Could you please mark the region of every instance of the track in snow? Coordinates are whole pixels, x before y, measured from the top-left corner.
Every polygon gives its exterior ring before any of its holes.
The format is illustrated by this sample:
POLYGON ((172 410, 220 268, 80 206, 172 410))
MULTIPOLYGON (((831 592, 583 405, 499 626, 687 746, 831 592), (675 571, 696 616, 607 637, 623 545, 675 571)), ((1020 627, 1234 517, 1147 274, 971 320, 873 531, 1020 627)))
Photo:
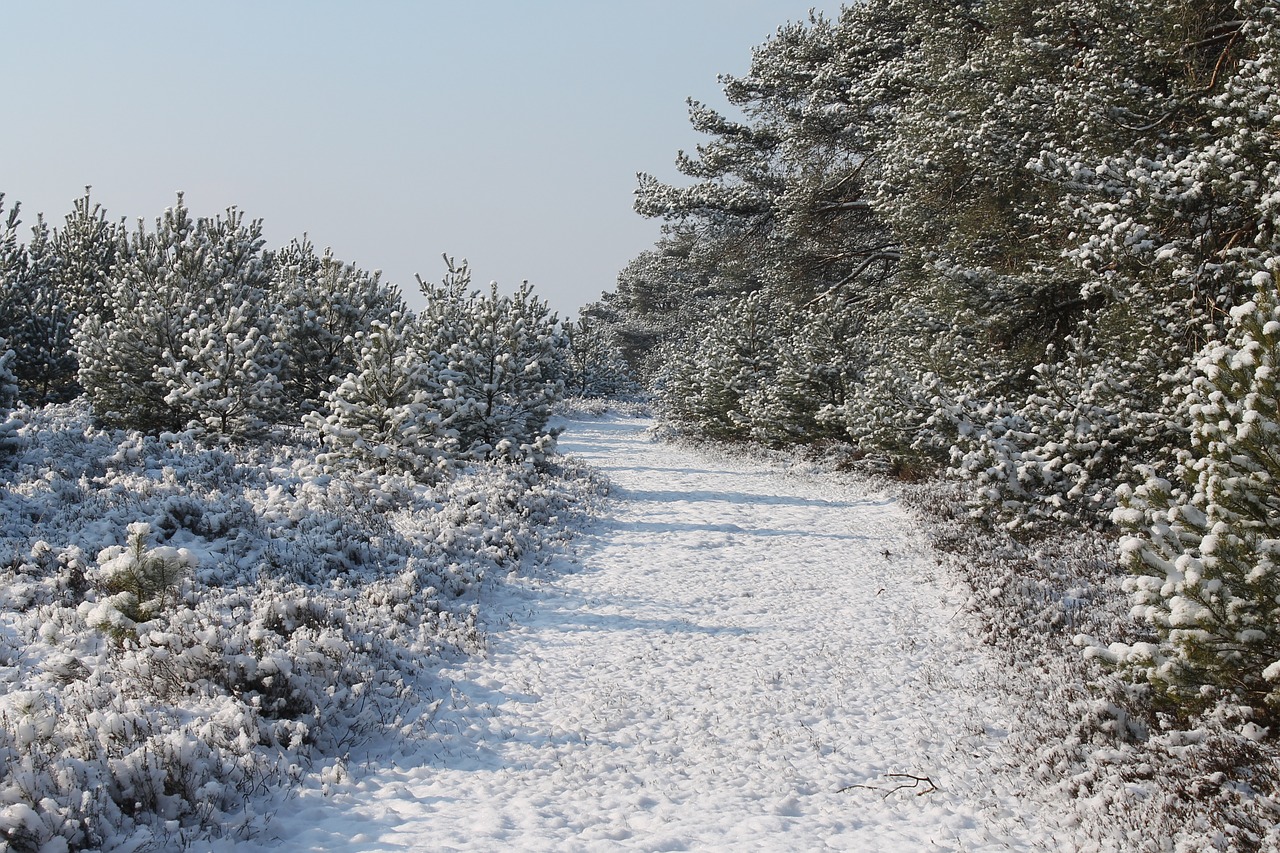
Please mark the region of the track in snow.
POLYGON ((904 511, 885 496, 823 478, 760 469, 760 464, 714 457, 647 440, 641 420, 575 421, 559 446, 603 470, 614 484, 609 510, 580 541, 577 566, 562 560, 546 580, 515 580, 485 606, 506 625, 492 628, 488 655, 441 670, 443 702, 428 727, 429 737, 327 796, 305 789, 259 842, 284 850, 826 850, 887 851, 1040 849, 1053 847, 1040 816, 1008 790, 1015 778, 997 769, 1005 712, 985 687, 988 662, 963 634, 962 593, 950 585, 904 511))

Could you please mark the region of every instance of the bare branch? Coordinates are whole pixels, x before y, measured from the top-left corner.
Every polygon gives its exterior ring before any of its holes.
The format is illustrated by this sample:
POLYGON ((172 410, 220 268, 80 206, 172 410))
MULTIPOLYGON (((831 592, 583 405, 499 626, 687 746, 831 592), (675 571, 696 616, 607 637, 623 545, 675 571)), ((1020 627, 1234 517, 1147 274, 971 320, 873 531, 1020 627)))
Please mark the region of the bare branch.
POLYGON ((820 205, 815 208, 815 212, 822 213, 837 211, 852 210, 871 210, 871 204, 864 200, 856 200, 858 201, 841 202, 831 203, 820 205))
MULTIPOLYGON (((883 798, 886 799, 893 794, 901 790, 916 790, 916 796, 922 796, 940 790, 930 777, 904 773, 888 773, 885 778, 892 780, 898 780, 894 787, 888 789, 883 798), (929 786, 919 790, 923 784, 929 786)), ((877 791, 885 791, 884 787, 860 784, 855 784, 840 789, 835 793, 843 793, 859 788, 877 791)))
POLYGON ((838 282, 808 302, 802 307, 807 308, 836 292, 841 288, 855 280, 873 264, 877 261, 897 261, 901 259, 901 251, 893 249, 889 249, 875 252, 870 255, 851 272, 838 282))

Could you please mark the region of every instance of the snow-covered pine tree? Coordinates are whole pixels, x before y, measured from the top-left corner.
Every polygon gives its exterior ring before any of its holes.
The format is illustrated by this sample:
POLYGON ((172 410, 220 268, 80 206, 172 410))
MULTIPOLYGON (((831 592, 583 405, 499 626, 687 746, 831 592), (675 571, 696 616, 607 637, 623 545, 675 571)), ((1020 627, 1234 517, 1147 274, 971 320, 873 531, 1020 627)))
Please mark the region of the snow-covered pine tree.
POLYGON ((440 414, 430 403, 439 396, 439 388, 432 385, 431 354, 422 350, 413 318, 395 311, 385 321, 373 319, 368 328, 353 334, 356 352, 355 368, 325 394, 320 409, 304 415, 304 424, 318 435, 326 448, 319 461, 333 468, 351 467, 389 474, 408 474, 427 481, 436 478, 449 461, 447 437, 443 435, 440 414))
POLYGON ((15 275, 24 262, 22 245, 18 238, 18 227, 20 223, 20 204, 14 204, 6 213, 4 209, 4 194, 0 192, 0 274, 8 275, 15 275))
POLYGON ((677 168, 694 181, 686 186, 666 185, 642 173, 636 196, 636 212, 694 229, 714 246, 720 263, 738 267, 739 295, 767 284, 777 298, 798 306, 831 289, 873 287, 899 254, 871 207, 867 191, 877 165, 868 157, 900 98, 899 83, 887 72, 904 53, 902 15, 897 3, 876 3, 845 10, 838 22, 815 16, 807 22, 786 24, 754 51, 748 74, 722 77, 725 97, 746 119, 739 121, 694 100, 688 103, 693 129, 710 137, 691 154, 678 153, 677 168))
POLYGON ((568 347, 568 375, 566 379, 567 393, 583 397, 618 397, 632 395, 638 392, 639 386, 615 344, 612 336, 600 322, 585 312, 565 329, 568 347))
POLYGON ((923 375, 935 374, 974 412, 988 406, 990 394, 1017 396, 1029 383, 1048 346, 1068 335, 1085 303, 1079 297, 1079 275, 1059 262, 1064 230, 1057 225, 1056 186, 1026 165, 1066 127, 1083 119, 1055 110, 1055 91, 1071 67, 1074 7, 1054 9, 1065 4, 996 2, 979 4, 910 4, 913 82, 878 150, 879 169, 875 207, 887 219, 906 257, 900 267, 901 302, 893 311, 903 321, 884 344, 896 361, 929 360, 923 375), (900 340, 917 350, 904 352, 900 340))
POLYGON ((751 423, 752 438, 771 444, 800 443, 848 439, 846 415, 850 398, 861 387, 868 360, 864 330, 865 316, 842 303, 846 295, 835 291, 792 310, 778 309, 772 317, 775 365, 770 377, 742 401, 743 412, 751 423))
POLYGON ((389 324, 393 313, 406 314, 407 309, 396 287, 381 282, 378 272, 370 273, 335 259, 329 249, 319 256, 305 236, 271 255, 272 280, 271 289, 277 335, 285 364, 281 380, 288 407, 299 416, 322 409, 324 396, 344 377, 355 370, 359 353, 355 336, 378 322, 389 324))
POLYGON ((66 401, 79 394, 78 365, 74 351, 74 328, 86 310, 98 316, 107 310, 106 280, 121 251, 120 229, 105 222, 105 214, 96 206, 91 207, 87 191, 66 219, 64 229, 51 232, 40 215, 25 246, 15 242, 16 212, 7 227, 0 252, 6 259, 0 265, 0 332, 14 352, 11 365, 23 400, 32 405, 66 401))
POLYGON ((1243 92, 1227 101, 1217 92, 1237 78, 1235 68, 1262 19, 1230 4, 1130 2, 1117 4, 998 4, 946 13, 970 40, 953 39, 964 60, 947 56, 945 45, 926 47, 937 82, 921 88, 913 127, 903 124, 905 158, 886 168, 886 209, 899 229, 926 227, 906 244, 924 247, 926 307, 951 327, 939 340, 958 344, 940 366, 971 432, 960 436, 953 470, 976 479, 979 498, 1006 520, 1021 524, 1023 514, 1101 522, 1132 461, 1168 456, 1177 431, 1173 391, 1180 370, 1234 299, 1236 257, 1264 245, 1247 238, 1251 174, 1266 174, 1266 158, 1227 156, 1237 188, 1212 186, 1217 154, 1233 113, 1255 132, 1266 122, 1265 103, 1248 105, 1243 92), (911 182, 933 182, 958 175, 957 190, 931 195, 911 182))
MULTIPOLYGON (((464 300, 457 337, 443 353, 447 367, 440 375, 444 399, 439 405, 445 414, 444 425, 456 436, 462 453, 477 458, 508 456, 540 458, 555 439, 547 427, 554 402, 563 394, 567 367, 567 338, 555 314, 534 293, 527 281, 511 296, 501 295, 494 283, 487 294, 477 292, 464 300)), ((443 333, 440 326, 432 321, 436 336, 443 333)))
MULTIPOLYGON (((755 51, 748 74, 723 78, 726 97, 745 117, 737 121, 694 101, 690 105, 691 123, 710 138, 693 155, 679 154, 677 166, 693 183, 674 187, 641 175, 636 211, 669 222, 661 249, 619 282, 619 299, 603 301, 622 328, 641 326, 644 305, 632 295, 632 280, 643 281, 648 291, 667 289, 666 299, 682 302, 710 283, 716 283, 715 297, 673 335, 659 326, 664 345, 648 341, 648 350, 686 353, 665 372, 668 413, 678 420, 687 412, 695 429, 747 434, 769 441, 805 441, 842 433, 838 425, 816 418, 820 409, 841 403, 844 379, 859 367, 846 362, 848 353, 865 349, 856 338, 868 317, 886 309, 901 249, 874 209, 872 198, 883 158, 875 154, 910 86, 912 3, 887 0, 845 8, 837 22, 820 17, 785 25, 755 51), (748 382, 710 378, 730 355, 710 351, 728 335, 724 299, 765 291, 777 336, 804 326, 820 335, 801 341, 817 362, 811 365, 779 342, 781 361, 748 382), (686 335, 704 342, 680 345, 686 335), (808 345, 824 342, 821 353, 808 345)), ((751 324, 751 311, 734 315, 751 324)))
POLYGON ((416 279, 425 302, 418 315, 419 334, 425 351, 441 355, 447 354, 454 345, 464 337, 469 321, 471 303, 476 297, 472 289, 472 279, 469 264, 465 258, 460 264, 446 253, 443 257, 447 272, 440 283, 428 282, 417 275, 416 279))
POLYGON ((1163 415, 1151 411, 1152 403, 1134 377, 1115 370, 1084 342, 1068 338, 1064 357, 1050 347, 1046 361, 1036 367, 1034 385, 1023 401, 992 401, 981 413, 970 408, 960 416, 965 422, 952 449, 951 475, 974 484, 974 512, 1013 527, 1030 527, 1045 521, 1097 525, 1107 518, 1114 505, 1117 485, 1132 476, 1134 466, 1148 461, 1142 451, 1160 440, 1170 441, 1177 427, 1163 415))
MULTIPOLYGON (((7 290, 9 282, 22 274, 26 261, 24 248, 17 238, 20 206, 16 203, 5 215, 4 208, 4 194, 0 192, 0 282, 7 290)), ((13 437, 17 426, 7 417, 18 399, 18 384, 12 370, 15 354, 4 339, 0 337, 0 448, 4 447, 13 437)))
POLYGON ((1122 562, 1135 576, 1128 581, 1136 615, 1157 632, 1158 641, 1092 649, 1092 653, 1137 675, 1178 706, 1194 711, 1224 694, 1273 717, 1280 713, 1280 492, 1280 312, 1275 274, 1280 262, 1253 276, 1258 298, 1231 310, 1232 324, 1224 340, 1203 349, 1181 405, 1191 425, 1191 443, 1166 481, 1155 474, 1135 489, 1124 488, 1114 520, 1131 530, 1120 546, 1122 562))
POLYGON ((721 262, 713 240, 691 228, 669 226, 655 248, 641 253, 619 273, 615 290, 602 296, 601 300, 583 308, 583 314, 593 316, 615 341, 621 355, 643 386, 652 388, 663 370, 664 353, 682 350, 687 340, 696 337, 697 331, 724 308, 731 294, 741 287, 739 271, 721 262))
POLYGON ((662 390, 661 398, 664 408, 674 420, 709 438, 739 440, 751 437, 752 424, 746 407, 774 377, 777 356, 772 332, 776 324, 775 307, 761 290, 734 301, 723 315, 708 326, 698 344, 673 366, 662 390))
POLYGON ((76 381, 77 363, 71 351, 75 317, 63 301, 58 281, 63 261, 57 254, 57 248, 42 217, 39 217, 23 253, 25 258, 17 275, 0 277, 0 335, 6 338, 15 355, 11 365, 22 399, 29 404, 36 406, 69 400, 80 391, 76 381))
POLYGON ((91 200, 90 188, 86 187, 85 195, 74 202, 72 211, 67 215, 61 228, 54 228, 53 251, 58 260, 55 273, 60 301, 76 320, 90 316, 108 320, 114 316, 114 306, 111 301, 111 276, 114 268, 127 260, 129 249, 128 231, 122 222, 108 222, 105 209, 91 200))
POLYGON ((273 413, 280 414, 278 361, 272 341, 269 308, 264 303, 267 275, 262 257, 261 222, 245 223, 241 214, 233 209, 214 219, 193 220, 180 195, 177 204, 158 219, 153 233, 140 224, 131 242, 129 258, 114 269, 111 278, 113 317, 86 316, 75 337, 80 381, 98 417, 108 424, 149 431, 175 430, 194 426, 222 436, 234 437, 254 434, 273 413))
POLYGON ((88 315, 82 321, 75 338, 80 383, 98 418, 109 425, 149 431, 180 430, 185 424, 185 415, 167 402, 169 387, 158 371, 179 353, 192 293, 197 292, 205 250, 194 221, 179 194, 177 204, 156 220, 155 232, 148 232, 140 221, 131 239, 128 260, 114 268, 109 281, 111 316, 88 315))
POLYGON ((266 301, 271 277, 264 258, 261 220, 245 221, 243 213, 233 208, 224 215, 197 222, 203 256, 193 296, 187 306, 185 327, 179 334, 179 349, 158 371, 168 385, 165 402, 182 414, 188 427, 196 427, 213 436, 228 438, 256 437, 282 416, 281 359, 275 344, 272 306, 266 301))
MULTIPOLYGON (((25 263, 23 247, 17 237, 20 207, 17 203, 6 214, 4 210, 4 194, 0 192, 0 278, 6 281, 19 275, 25 263)), ((0 412, 7 413, 17 401, 18 389, 11 367, 14 356, 6 341, 0 344, 0 412)))

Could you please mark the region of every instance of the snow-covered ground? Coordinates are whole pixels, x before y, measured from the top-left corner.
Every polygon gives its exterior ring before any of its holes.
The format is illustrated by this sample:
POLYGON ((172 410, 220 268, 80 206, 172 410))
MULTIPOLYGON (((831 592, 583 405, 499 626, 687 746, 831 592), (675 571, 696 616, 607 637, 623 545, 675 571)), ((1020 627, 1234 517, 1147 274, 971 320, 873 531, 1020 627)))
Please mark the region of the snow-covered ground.
POLYGON ((994 666, 974 642, 964 597, 896 501, 862 487, 650 441, 639 420, 610 419, 571 423, 560 448, 600 468, 613 481, 612 500, 569 557, 532 577, 493 587, 488 602, 488 653, 438 670, 440 700, 417 734, 298 792, 253 843, 275 850, 839 850, 878 851, 1053 849, 1053 820, 1019 795, 1019 778, 1001 749, 1010 713, 995 685, 994 666))

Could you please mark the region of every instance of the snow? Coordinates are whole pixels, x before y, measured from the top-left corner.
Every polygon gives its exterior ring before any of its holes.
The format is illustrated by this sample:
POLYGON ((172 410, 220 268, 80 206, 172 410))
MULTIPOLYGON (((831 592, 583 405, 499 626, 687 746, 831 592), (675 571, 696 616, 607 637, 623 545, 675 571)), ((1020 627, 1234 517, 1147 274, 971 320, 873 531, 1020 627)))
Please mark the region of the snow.
POLYGON ((1002 748, 1011 713, 993 687, 995 666, 972 639, 963 588, 950 579, 898 502, 865 486, 651 441, 644 421, 617 418, 572 423, 559 448, 601 469, 612 480, 612 499, 569 555, 530 575, 487 587, 481 615, 488 633, 486 654, 446 662, 416 734, 314 775, 253 841, 217 849, 342 850, 924 850, 1053 849, 1052 820, 1019 794, 1018 778, 1002 748))

